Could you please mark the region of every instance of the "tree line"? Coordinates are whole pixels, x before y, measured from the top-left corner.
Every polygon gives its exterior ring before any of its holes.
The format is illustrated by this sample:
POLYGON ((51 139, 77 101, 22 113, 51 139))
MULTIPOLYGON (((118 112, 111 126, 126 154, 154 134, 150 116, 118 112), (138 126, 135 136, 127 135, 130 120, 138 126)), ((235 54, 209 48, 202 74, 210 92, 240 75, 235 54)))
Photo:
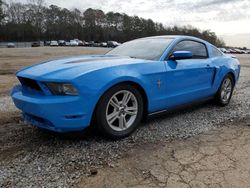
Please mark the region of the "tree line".
POLYGON ((137 38, 158 35, 189 35, 198 37, 208 41, 217 46, 223 46, 225 45, 224 41, 218 38, 215 33, 208 30, 202 31, 191 26, 186 26, 180 27, 176 26, 172 27, 165 26, 161 23, 154 22, 153 20, 141 18, 137 16, 132 16, 115 12, 104 13, 102 10, 89 8, 83 12, 78 9, 73 9, 71 10, 54 5, 46 6, 42 0, 32 0, 28 3, 24 4, 19 2, 14 2, 8 3, 2 0, 0 0, 0 41, 27 41, 60 40, 60 39, 67 40, 75 38, 87 41, 104 41, 113 40, 123 42, 137 38))

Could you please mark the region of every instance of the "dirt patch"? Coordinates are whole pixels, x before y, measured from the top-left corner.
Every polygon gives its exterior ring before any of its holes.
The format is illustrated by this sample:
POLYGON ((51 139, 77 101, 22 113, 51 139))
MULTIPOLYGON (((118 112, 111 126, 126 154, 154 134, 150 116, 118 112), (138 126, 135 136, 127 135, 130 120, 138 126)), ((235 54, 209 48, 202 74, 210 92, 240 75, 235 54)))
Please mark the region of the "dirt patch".
POLYGON ((169 187, 167 188, 176 187, 248 187, 250 183, 250 162, 249 158, 250 152, 250 118, 239 121, 236 126, 233 122, 228 122, 221 128, 209 131, 203 134, 184 140, 174 140, 171 142, 160 143, 149 145, 141 145, 135 148, 124 158, 103 169, 98 169, 98 174, 83 179, 74 187, 118 187, 169 187))
POLYGON ((27 66, 46 60, 61 57, 89 54, 103 54, 110 50, 109 48, 104 48, 76 47, 60 47, 56 48, 48 47, 41 47, 39 48, 22 48, 10 49, 2 48, 0 52, 0 69, 2 73, 5 70, 9 72, 16 71, 25 66, 27 66))
POLYGON ((89 54, 103 54, 110 50, 109 48, 79 47, 60 47, 56 48, 48 47, 40 47, 38 48, 17 48, 15 49, 1 48, 0 53, 0 96, 8 95, 12 86, 19 82, 15 78, 15 72, 21 68, 35 64, 45 60, 69 56, 89 54))
POLYGON ((22 120, 21 117, 21 116, 20 112, 16 111, 14 112, 0 112, 1 116, 0 117, 0 125, 3 125, 9 123, 17 123, 22 120))
POLYGON ((9 95, 10 92, 12 87, 16 84, 18 83, 18 81, 15 75, 13 74, 2 74, 1 76, 1 70, 0 73, 0 96, 9 95))

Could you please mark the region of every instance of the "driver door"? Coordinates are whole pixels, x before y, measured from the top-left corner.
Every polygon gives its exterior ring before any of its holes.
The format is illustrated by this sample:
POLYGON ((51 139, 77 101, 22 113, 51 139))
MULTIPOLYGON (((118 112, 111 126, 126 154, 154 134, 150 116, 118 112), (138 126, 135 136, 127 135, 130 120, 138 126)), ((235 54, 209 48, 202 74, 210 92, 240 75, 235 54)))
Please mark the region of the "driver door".
POLYGON ((178 43, 174 48, 172 52, 177 51, 191 51, 193 55, 192 59, 187 59, 175 60, 169 59, 165 62, 167 67, 166 76, 166 99, 167 107, 170 107, 187 103, 209 96, 211 91, 215 72, 215 68, 213 66, 211 61, 208 57, 207 48, 205 44, 199 42, 186 40, 178 43))

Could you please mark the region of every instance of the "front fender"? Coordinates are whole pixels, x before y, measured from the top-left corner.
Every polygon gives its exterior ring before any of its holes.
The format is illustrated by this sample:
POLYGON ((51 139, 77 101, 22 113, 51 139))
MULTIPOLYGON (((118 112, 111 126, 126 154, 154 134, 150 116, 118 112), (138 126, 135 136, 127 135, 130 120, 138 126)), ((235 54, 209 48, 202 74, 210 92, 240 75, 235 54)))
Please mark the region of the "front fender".
POLYGON ((142 88, 143 88, 147 96, 148 99, 150 94, 147 88, 141 80, 136 77, 130 76, 123 76, 118 78, 117 78, 113 80, 112 80, 103 86, 100 90, 99 94, 99 98, 108 90, 112 87, 118 84, 125 82, 130 82, 134 83, 138 85, 142 88))
POLYGON ((138 85, 142 88, 143 88, 148 99, 148 103, 150 103, 150 96, 149 89, 145 83, 142 78, 144 76, 137 72, 132 70, 127 71, 118 69, 102 69, 82 76, 72 81, 77 88, 78 89, 81 96, 85 101, 86 99, 86 104, 88 104, 88 113, 92 115, 96 106, 98 102, 105 92, 115 85, 116 85, 123 82, 132 82, 138 85))

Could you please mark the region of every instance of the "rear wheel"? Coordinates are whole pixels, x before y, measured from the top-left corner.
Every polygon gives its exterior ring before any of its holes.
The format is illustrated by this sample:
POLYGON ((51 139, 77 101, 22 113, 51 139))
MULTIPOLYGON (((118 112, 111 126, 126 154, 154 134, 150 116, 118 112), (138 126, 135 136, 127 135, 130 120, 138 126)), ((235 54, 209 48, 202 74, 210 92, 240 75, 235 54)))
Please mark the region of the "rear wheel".
POLYGON ((114 87, 107 91, 103 96, 97 105, 96 114, 95 114, 97 126, 100 132, 101 133, 111 138, 120 138, 125 137, 132 133, 136 128, 140 122, 143 114, 143 102, 142 97, 139 91, 133 86, 126 84, 122 84, 114 87))
POLYGON ((229 74, 225 76, 218 91, 216 95, 216 100, 218 104, 222 106, 227 106, 225 105, 229 104, 231 98, 233 93, 234 86, 234 82, 232 76, 229 74))

